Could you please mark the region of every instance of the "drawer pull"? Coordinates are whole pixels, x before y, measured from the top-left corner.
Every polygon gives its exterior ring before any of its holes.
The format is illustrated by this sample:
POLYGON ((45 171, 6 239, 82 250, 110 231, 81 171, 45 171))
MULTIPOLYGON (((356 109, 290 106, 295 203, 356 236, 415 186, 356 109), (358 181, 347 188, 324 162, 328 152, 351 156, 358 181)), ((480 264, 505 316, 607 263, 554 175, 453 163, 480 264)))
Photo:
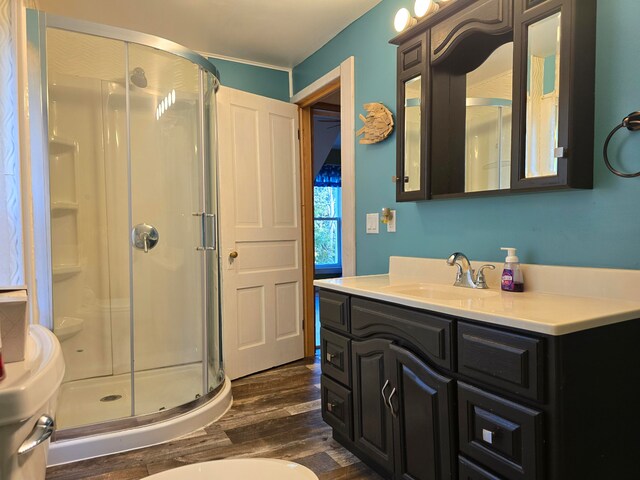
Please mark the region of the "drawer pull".
POLYGON ((334 402, 328 402, 327 405, 327 411, 333 413, 335 408, 339 406, 339 404, 334 402))
POLYGON ((482 437, 483 441, 489 444, 493 444, 495 433, 489 430, 483 429, 482 430, 482 437))
POLYGON ((335 355, 329 352, 327 352, 326 355, 326 360, 331 363, 333 359, 334 357, 335 359, 335 355))

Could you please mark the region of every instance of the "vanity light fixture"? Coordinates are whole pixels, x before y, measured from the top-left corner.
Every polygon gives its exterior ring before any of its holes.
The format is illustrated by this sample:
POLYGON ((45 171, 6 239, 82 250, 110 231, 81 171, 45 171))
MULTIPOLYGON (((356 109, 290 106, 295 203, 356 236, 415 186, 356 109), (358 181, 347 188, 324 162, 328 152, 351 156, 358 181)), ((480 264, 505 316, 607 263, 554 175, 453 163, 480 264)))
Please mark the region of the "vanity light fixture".
POLYGON ((439 3, 433 0, 416 0, 414 6, 414 12, 416 16, 420 18, 429 15, 433 14, 439 10, 439 3))
POLYGON ((397 32, 401 32, 407 28, 412 26, 416 24, 417 20, 413 17, 411 15, 408 9, 402 7, 396 14, 394 20, 394 27, 397 32))

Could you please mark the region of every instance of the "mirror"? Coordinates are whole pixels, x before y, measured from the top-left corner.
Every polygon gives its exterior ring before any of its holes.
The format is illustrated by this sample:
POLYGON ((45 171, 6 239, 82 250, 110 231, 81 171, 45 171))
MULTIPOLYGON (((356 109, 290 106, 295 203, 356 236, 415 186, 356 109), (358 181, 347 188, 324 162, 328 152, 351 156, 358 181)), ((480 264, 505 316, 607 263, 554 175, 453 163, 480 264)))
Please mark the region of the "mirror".
POLYGON ((405 114, 404 129, 404 183, 403 191, 407 192, 420 191, 421 147, 421 84, 422 86, 421 76, 418 76, 404 83, 404 110, 405 114))
POLYGON ((528 31, 527 75, 525 178, 552 176, 557 175, 558 165, 555 150, 558 145, 558 114, 559 84, 561 13, 555 14, 529 26, 528 31))
POLYGON ((477 68, 466 75, 465 155, 465 192, 472 192, 505 189, 510 189, 511 160, 513 60, 514 42, 509 42, 499 47, 477 68))

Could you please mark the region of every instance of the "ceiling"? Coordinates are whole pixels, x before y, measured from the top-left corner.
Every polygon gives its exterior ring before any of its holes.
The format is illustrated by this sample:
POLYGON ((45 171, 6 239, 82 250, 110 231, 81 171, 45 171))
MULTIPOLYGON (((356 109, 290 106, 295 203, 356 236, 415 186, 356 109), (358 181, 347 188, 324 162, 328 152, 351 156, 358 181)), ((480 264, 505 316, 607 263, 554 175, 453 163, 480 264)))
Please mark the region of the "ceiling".
POLYGON ((196 51, 286 68, 295 66, 330 40, 338 33, 382 0, 107 0, 27 0, 28 6, 52 13, 120 27, 166 38, 196 51))

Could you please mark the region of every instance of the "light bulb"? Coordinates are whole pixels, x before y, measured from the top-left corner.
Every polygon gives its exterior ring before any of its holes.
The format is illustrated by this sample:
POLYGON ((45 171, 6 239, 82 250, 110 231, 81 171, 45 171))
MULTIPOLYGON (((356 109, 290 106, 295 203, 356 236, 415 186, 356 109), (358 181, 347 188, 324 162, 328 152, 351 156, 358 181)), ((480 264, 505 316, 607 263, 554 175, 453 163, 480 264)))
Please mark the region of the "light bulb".
POLYGON ((432 0, 416 0, 414 6, 414 12, 417 17, 422 17, 432 8, 433 2, 432 0))
POLYGON ((172 103, 175 103, 176 96, 175 89, 173 89, 171 93, 172 99, 172 103))
POLYGON ((394 20, 394 27, 397 32, 402 32, 406 28, 411 25, 416 23, 416 21, 411 15, 409 11, 405 8, 401 8, 396 14, 394 20))

